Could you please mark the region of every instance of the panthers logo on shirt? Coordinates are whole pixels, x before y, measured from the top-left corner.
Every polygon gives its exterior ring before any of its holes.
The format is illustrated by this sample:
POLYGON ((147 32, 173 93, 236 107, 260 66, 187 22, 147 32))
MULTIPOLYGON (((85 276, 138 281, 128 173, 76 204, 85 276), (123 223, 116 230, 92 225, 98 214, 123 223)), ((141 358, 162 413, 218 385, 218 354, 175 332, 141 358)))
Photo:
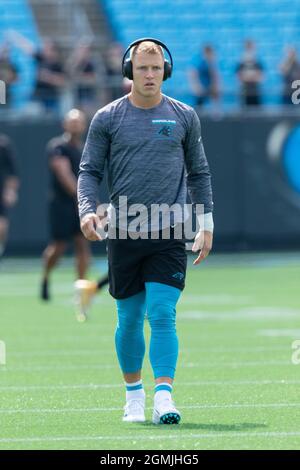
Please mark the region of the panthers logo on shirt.
POLYGON ((162 135, 169 137, 171 134, 171 127, 169 126, 164 126, 160 129, 159 134, 162 135))
POLYGON ((156 138, 160 138, 164 139, 172 137, 173 131, 176 125, 176 121, 174 120, 160 119, 154 119, 153 118, 152 123, 156 128, 155 135, 156 138))

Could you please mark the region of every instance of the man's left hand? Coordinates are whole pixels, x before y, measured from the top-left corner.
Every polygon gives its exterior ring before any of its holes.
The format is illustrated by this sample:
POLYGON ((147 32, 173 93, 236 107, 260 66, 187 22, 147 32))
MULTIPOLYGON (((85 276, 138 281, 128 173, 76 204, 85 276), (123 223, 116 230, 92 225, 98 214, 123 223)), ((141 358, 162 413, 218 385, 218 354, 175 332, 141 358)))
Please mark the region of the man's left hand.
POLYGON ((199 231, 195 238, 195 240, 192 249, 193 252, 197 252, 200 250, 199 256, 197 258, 193 263, 195 265, 199 264, 200 262, 206 258, 211 250, 212 246, 213 238, 213 233, 209 231, 199 231))

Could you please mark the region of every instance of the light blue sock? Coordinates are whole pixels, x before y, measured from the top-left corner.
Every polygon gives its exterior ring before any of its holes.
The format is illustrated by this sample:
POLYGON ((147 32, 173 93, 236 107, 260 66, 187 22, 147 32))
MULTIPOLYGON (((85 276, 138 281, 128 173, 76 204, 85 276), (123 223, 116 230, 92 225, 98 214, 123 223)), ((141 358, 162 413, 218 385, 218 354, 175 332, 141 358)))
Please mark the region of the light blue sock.
POLYGON ((145 301, 145 291, 144 291, 125 299, 116 300, 118 317, 118 322, 115 334, 115 342, 117 354, 120 366, 123 373, 134 373, 140 371, 142 367, 145 350, 144 331, 143 333, 145 310, 146 310, 145 301))
POLYGON ((176 305, 181 293, 180 289, 165 284, 153 282, 146 282, 146 296, 147 314, 151 329, 150 351, 149 352, 151 364, 155 379, 159 377, 167 377, 174 378, 178 354, 178 340, 176 330, 176 305))

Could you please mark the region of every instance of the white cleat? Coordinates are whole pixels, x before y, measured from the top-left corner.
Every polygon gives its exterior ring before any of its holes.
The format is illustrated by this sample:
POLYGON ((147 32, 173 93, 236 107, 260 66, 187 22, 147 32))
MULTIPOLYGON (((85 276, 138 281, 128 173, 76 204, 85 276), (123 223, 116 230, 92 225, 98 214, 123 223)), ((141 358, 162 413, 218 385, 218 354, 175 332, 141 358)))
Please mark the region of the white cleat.
POLYGON ((154 424, 177 424, 180 422, 181 416, 179 412, 175 407, 174 402, 170 399, 167 398, 155 403, 154 404, 153 415, 152 420, 154 424))
POLYGON ((76 304, 78 309, 77 318, 78 322, 84 322, 87 318, 87 312, 94 297, 97 291, 97 282, 82 279, 78 279, 74 284, 76 296, 76 304))
POLYGON ((125 406, 124 407, 124 412, 123 421, 126 422, 145 422, 145 400, 141 399, 133 399, 127 401, 125 406))

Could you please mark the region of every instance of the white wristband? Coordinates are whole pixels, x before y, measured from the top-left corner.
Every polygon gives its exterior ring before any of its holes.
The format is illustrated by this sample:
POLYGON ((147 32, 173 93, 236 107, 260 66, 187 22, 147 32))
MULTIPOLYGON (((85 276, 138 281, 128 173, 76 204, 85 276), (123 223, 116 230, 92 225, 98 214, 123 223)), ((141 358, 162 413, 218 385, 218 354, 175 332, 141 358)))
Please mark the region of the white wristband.
POLYGON ((212 212, 209 212, 209 213, 197 215, 197 219, 199 224, 199 231, 208 231, 213 233, 214 229, 214 225, 212 212))

